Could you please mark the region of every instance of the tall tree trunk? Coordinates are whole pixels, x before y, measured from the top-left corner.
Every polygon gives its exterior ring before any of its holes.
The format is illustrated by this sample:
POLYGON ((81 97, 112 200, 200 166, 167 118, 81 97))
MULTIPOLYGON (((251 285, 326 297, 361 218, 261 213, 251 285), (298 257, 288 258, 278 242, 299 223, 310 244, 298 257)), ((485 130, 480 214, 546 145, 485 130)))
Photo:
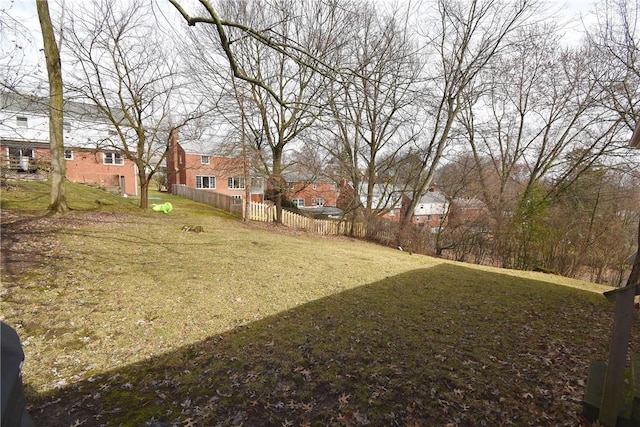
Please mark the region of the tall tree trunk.
POLYGON ((632 270, 627 282, 627 286, 631 286, 635 285, 636 289, 635 294, 640 296, 640 224, 639 222, 638 229, 637 250, 635 259, 633 265, 632 270))
POLYGON ((47 0, 37 0, 36 3, 42 34, 49 81, 49 126, 51 161, 51 171, 50 175, 51 193, 49 208, 51 212, 62 213, 68 211, 65 186, 66 168, 64 153, 63 130, 63 87, 60 56, 53 29, 47 0))
POLYGON ((141 161, 139 166, 137 164, 138 172, 138 178, 140 182, 139 184, 140 188, 140 202, 139 207, 144 210, 148 209, 149 205, 149 186, 151 181, 148 177, 144 169, 144 165, 141 161))
POLYGON ((276 223, 282 224, 282 207, 283 195, 285 183, 282 174, 282 148, 276 147, 273 151, 272 174, 271 181, 275 190, 274 199, 276 210, 276 223))

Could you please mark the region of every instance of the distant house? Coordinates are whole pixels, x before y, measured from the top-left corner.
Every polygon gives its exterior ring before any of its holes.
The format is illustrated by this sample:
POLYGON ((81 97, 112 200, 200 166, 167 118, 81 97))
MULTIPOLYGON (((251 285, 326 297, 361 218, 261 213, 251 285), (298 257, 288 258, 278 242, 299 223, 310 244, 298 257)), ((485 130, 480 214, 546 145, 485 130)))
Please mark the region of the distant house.
POLYGON ((290 201, 299 209, 315 216, 338 216, 342 214, 342 210, 337 208, 338 190, 336 184, 328 179, 315 177, 305 177, 300 174, 285 174, 284 178, 286 185, 284 195, 286 199, 290 201))
MULTIPOLYGON (((436 231, 446 224, 447 216, 450 208, 449 203, 445 196, 432 187, 428 192, 422 195, 415 205, 411 218, 414 225, 432 231, 436 231)), ((386 184, 374 184, 372 198, 372 210, 380 217, 393 222, 399 222, 410 200, 405 192, 392 185, 386 184)), ((346 210, 353 209, 363 209, 367 201, 367 182, 360 183, 359 200, 354 200, 355 191, 353 185, 343 179, 340 189, 340 194, 338 198, 338 207, 346 210)))
MULTIPOLYGON (((244 200, 246 184, 243 159, 238 158, 215 156, 208 152, 204 152, 189 144, 182 145, 178 140, 178 133, 174 132, 170 139, 166 160, 166 177, 169 190, 174 185, 184 185, 191 188, 206 190, 230 196, 240 201, 244 200)), ((250 196, 252 201, 259 202, 264 201, 264 180, 260 177, 252 177, 250 196)))
POLYGON ((449 203, 443 194, 433 189, 432 189, 420 197, 414 208, 412 219, 413 223, 422 228, 437 232, 440 228, 444 226, 449 209, 449 203))
POLYGON ((470 197, 461 197, 452 199, 448 221, 449 225, 453 228, 459 228, 463 227, 472 232, 477 233, 488 233, 493 227, 493 221, 485 203, 476 198, 470 197))
MULTIPOLYGON (((109 121, 93 105, 67 101, 64 106, 64 154, 66 161, 66 177, 69 181, 94 185, 111 189, 116 189, 124 195, 134 196, 138 195, 138 187, 137 168, 133 162, 127 159, 117 150, 101 148, 115 136, 115 130, 109 121)), ((50 153, 48 99, 0 92, 0 161, 5 177, 16 179, 46 179, 51 157, 50 153)))
MULTIPOLYGON (((402 191, 396 189, 394 186, 386 184, 374 184, 373 189, 371 210, 376 213, 379 217, 395 222, 399 221, 402 215, 402 210, 405 197, 403 195, 402 191)), ((368 183, 364 182, 360 183, 359 188, 359 198, 357 201, 355 196, 356 192, 353 184, 343 179, 340 186, 337 203, 337 207, 346 211, 356 210, 360 210, 364 209, 367 203, 368 183)))

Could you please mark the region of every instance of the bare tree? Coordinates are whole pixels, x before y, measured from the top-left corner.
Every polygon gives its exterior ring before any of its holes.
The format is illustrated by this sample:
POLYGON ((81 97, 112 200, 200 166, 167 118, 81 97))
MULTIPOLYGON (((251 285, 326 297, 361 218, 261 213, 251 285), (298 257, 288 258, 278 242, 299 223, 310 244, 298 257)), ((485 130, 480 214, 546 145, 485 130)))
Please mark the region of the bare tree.
POLYGON ((73 13, 67 33, 67 42, 71 55, 74 59, 76 72, 70 85, 71 92, 84 99, 89 99, 114 127, 115 135, 99 143, 98 149, 115 151, 135 163, 140 189, 140 208, 148 208, 148 188, 164 160, 169 140, 173 132, 195 117, 197 106, 185 101, 183 89, 179 82, 179 70, 175 52, 168 41, 160 37, 156 24, 148 20, 149 10, 142 1, 136 0, 121 8, 109 0, 97 0, 81 7, 73 13))
MULTIPOLYGON (((640 147, 640 65, 640 0, 605 0, 594 10, 598 23, 587 30, 587 39, 590 46, 595 49, 600 60, 596 63, 598 67, 595 71, 600 83, 609 96, 604 98, 603 106, 619 115, 626 131, 623 135, 633 132, 632 137, 632 145, 636 148, 640 147)), ((636 294, 640 294, 640 250, 638 250, 636 256, 631 275, 627 284, 637 286, 636 294)), ((640 223, 638 229, 638 243, 640 247, 640 223)), ((635 161, 627 158, 622 161, 635 161)))
POLYGON ((399 202, 402 188, 406 183, 399 180, 399 165, 406 157, 407 146, 416 139, 416 118, 420 95, 419 90, 421 67, 416 51, 417 47, 410 34, 406 15, 412 11, 407 9, 403 14, 398 8, 386 15, 376 11, 373 3, 362 3, 354 16, 353 33, 349 35, 350 43, 344 46, 340 53, 341 61, 353 73, 344 73, 332 82, 328 102, 331 114, 327 127, 333 135, 324 145, 341 164, 341 169, 350 180, 354 191, 352 203, 346 210, 360 208, 360 198, 364 200, 365 220, 388 212, 389 206, 381 204, 390 197, 392 207, 399 202))
POLYGON ((586 32, 588 46, 593 50, 592 73, 608 96, 601 98, 604 108, 615 111, 620 117, 625 125, 627 132, 633 132, 640 113, 640 97, 638 91, 640 80, 640 0, 604 0, 596 4, 595 15, 597 24, 589 27, 586 32))
POLYGON ((527 24, 537 10, 538 2, 534 0, 523 0, 512 2, 496 0, 474 0, 467 2, 461 2, 449 0, 437 0, 436 7, 431 19, 427 19, 422 22, 426 39, 425 48, 426 62, 432 65, 427 71, 428 85, 424 96, 429 101, 423 119, 429 125, 418 148, 422 155, 412 187, 411 200, 405 211, 402 223, 402 229, 410 225, 413 208, 420 196, 429 186, 445 151, 451 142, 451 134, 457 117, 468 101, 464 94, 474 88, 478 75, 491 64, 492 59, 513 42, 514 33, 527 24))
POLYGON ((336 23, 340 16, 336 13, 335 2, 317 1, 306 2, 286 1, 276 3, 258 2, 251 3, 231 1, 224 2, 221 6, 234 21, 222 20, 218 15, 214 6, 206 1, 202 1, 204 17, 191 17, 177 1, 172 2, 191 26, 200 23, 214 24, 215 32, 205 30, 198 34, 203 45, 220 54, 208 58, 218 64, 220 57, 224 57, 235 77, 250 83, 247 96, 242 95, 252 106, 243 108, 245 114, 252 116, 244 118, 258 160, 253 167, 263 166, 263 171, 269 178, 269 182, 277 208, 277 221, 281 219, 282 197, 284 183, 282 175, 285 164, 285 150, 301 139, 314 123, 319 113, 319 106, 317 102, 324 87, 323 81, 332 68, 327 66, 327 55, 333 51, 334 42, 341 40, 333 33, 342 27, 336 23), (260 32, 253 28, 264 28, 260 32))
POLYGON ((587 277, 590 281, 618 286, 622 285, 628 271, 626 261, 635 248, 633 233, 638 220, 638 214, 635 208, 640 200, 639 184, 637 178, 633 179, 634 171, 630 168, 622 169, 612 168, 604 164, 598 164, 579 175, 570 187, 553 202, 551 219, 555 237, 554 243, 545 248, 545 263, 559 273, 572 277, 587 277))
MULTIPOLYGON (((596 15, 598 19, 598 25, 593 26, 591 31, 587 31, 587 39, 589 43, 601 55, 604 72, 599 73, 600 81, 610 96, 604 106, 616 112, 620 117, 627 131, 632 131, 632 146, 638 149, 640 138, 640 99, 639 95, 640 81, 640 70, 638 66, 640 55, 640 2, 636 0, 606 0, 601 7, 596 9, 596 15)), ((627 285, 637 285, 636 294, 640 294, 640 251, 638 249, 631 273, 627 285)), ((638 242, 640 246, 640 223, 638 229, 638 242)))
POLYGON ((29 29, 15 15, 12 10, 15 6, 14 1, 5 6, 0 8, 0 38, 3 42, 0 46, 0 90, 4 92, 21 92, 21 87, 26 76, 35 74, 34 67, 29 63, 25 53, 33 42, 29 29))
MULTIPOLYGON (((218 9, 210 0, 200 0, 201 9, 194 15, 187 11, 181 0, 168 0, 191 27, 197 24, 208 24, 214 26, 217 39, 217 44, 222 50, 227 63, 234 76, 264 90, 278 103, 284 106, 288 103, 280 97, 274 88, 268 85, 260 75, 250 74, 248 64, 242 63, 232 45, 237 41, 246 38, 252 39, 261 45, 290 59, 298 65, 314 68, 316 71, 331 72, 331 67, 300 45, 293 39, 278 34, 277 30, 268 26, 261 29, 236 20, 222 19, 218 13, 218 9)), ((246 10, 250 5, 245 2, 228 2, 224 5, 231 8, 238 7, 246 10)), ((326 24, 323 20, 309 23, 317 25, 326 24)), ((259 17, 263 11, 259 8, 253 8, 259 17)), ((331 0, 327 4, 335 4, 336 0, 331 0)), ((293 3, 283 7, 285 8, 293 6, 293 3)), ((329 32, 333 29, 326 25, 329 32)))
POLYGON ((62 213, 68 210, 65 185, 66 173, 66 165, 64 155, 63 126, 63 88, 62 71, 59 48, 56 42, 47 0, 36 1, 40 25, 42 32, 49 82, 49 129, 51 160, 51 169, 50 176, 51 192, 50 203, 48 209, 53 212, 62 213))

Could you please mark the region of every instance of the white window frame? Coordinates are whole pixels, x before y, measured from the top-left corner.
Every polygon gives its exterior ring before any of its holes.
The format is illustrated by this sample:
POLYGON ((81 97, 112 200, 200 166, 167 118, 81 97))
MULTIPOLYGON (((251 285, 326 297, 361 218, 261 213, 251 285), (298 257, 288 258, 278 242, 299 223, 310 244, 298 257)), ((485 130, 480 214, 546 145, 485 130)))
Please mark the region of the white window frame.
POLYGON ((125 161, 124 157, 122 154, 115 152, 103 152, 103 164, 107 165, 122 166, 124 165, 125 161))
POLYGON ((74 153, 72 150, 66 149, 64 151, 64 156, 65 160, 73 160, 74 158, 74 153))
POLYGON ((228 185, 228 189, 233 190, 240 190, 245 189, 246 185, 245 178, 243 177, 228 177, 227 183, 228 185))
POLYGON ((324 198, 313 198, 311 201, 312 206, 324 206, 325 201, 324 198))
POLYGON ((210 163, 210 156, 206 155, 201 155, 201 164, 209 165, 210 163))
POLYGON ((292 203, 299 208, 305 206, 305 202, 304 198, 294 198, 296 199, 292 199, 292 203))
POLYGON ((196 175, 196 188, 201 189, 216 189, 216 177, 211 175, 196 175), (206 177, 207 185, 208 186, 204 186, 204 181, 206 177))
POLYGON ((16 125, 19 127, 23 127, 27 128, 28 126, 28 117, 24 116, 16 116, 16 125))

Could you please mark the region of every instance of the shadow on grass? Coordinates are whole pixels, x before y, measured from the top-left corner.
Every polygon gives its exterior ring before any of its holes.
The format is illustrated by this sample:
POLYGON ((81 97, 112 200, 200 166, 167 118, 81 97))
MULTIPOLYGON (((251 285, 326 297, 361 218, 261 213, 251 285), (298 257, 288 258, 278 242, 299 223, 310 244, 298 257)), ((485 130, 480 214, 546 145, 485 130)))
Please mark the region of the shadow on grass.
MULTIPOLYGON (((413 271, 315 301, 145 361, 115 369, 43 396, 28 391, 29 410, 37 426, 101 425, 283 426, 316 425, 430 426, 451 423, 458 426, 531 425, 580 425, 581 401, 590 360, 605 356, 612 309, 600 296, 558 286, 450 265, 444 264, 428 269, 413 271)), ((640 338, 637 327, 633 336, 640 338)))
POLYGON ((3 281, 11 283, 12 279, 25 271, 42 262, 45 252, 41 242, 48 242, 44 245, 50 246, 51 242, 47 241, 55 232, 38 226, 40 222, 49 220, 54 217, 54 213, 47 211, 35 213, 31 216, 19 215, 14 218, 11 212, 3 211, 2 216, 1 232, 1 259, 3 281))

